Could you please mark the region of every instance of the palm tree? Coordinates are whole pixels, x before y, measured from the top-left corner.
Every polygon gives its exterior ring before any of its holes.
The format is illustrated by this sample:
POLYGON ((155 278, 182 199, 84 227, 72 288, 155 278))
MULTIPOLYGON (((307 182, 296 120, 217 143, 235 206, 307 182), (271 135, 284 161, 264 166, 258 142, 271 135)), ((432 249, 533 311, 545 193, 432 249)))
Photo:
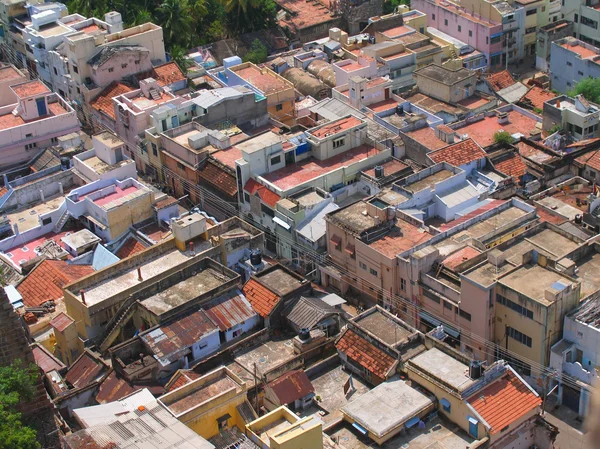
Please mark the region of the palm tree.
POLYGON ((161 20, 161 24, 165 38, 168 47, 178 44, 185 44, 190 41, 190 36, 192 28, 193 20, 191 12, 191 8, 188 0, 164 0, 162 4, 158 7, 158 12, 161 20))
POLYGON ((182 46, 174 45, 170 52, 170 56, 173 61, 177 63, 177 64, 184 73, 186 73, 188 68, 193 64, 192 60, 187 57, 187 52, 182 46))
POLYGON ((133 23, 135 25, 139 25, 150 22, 153 22, 153 17, 151 13, 148 9, 144 8, 138 10, 135 16, 133 23))
POLYGON ((245 14, 247 11, 248 7, 255 8, 259 7, 260 1, 258 0, 222 0, 228 13, 236 10, 238 14, 241 12, 245 14))

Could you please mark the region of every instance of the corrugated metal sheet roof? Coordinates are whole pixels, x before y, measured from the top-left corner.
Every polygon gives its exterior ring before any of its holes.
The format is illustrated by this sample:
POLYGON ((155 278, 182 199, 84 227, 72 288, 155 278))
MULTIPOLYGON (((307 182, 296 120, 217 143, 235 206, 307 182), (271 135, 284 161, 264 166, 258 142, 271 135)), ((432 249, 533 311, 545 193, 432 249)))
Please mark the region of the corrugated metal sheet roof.
POLYGON ((301 297, 299 301, 284 310, 283 315, 296 327, 301 329, 304 328, 312 329, 321 321, 328 317, 339 313, 340 311, 329 305, 319 298, 309 297, 301 297))
POLYGON ((66 381, 76 388, 85 386, 94 381, 99 379, 108 369, 108 366, 101 361, 93 357, 90 353, 86 351, 71 365, 65 377, 66 381))
POLYGON ((296 371, 291 371, 271 382, 265 387, 272 390, 279 400, 281 405, 287 405, 292 403, 295 401, 305 397, 314 392, 314 388, 305 372, 301 369, 296 371))
POLYGON ((205 312, 219 328, 220 330, 224 332, 258 315, 257 314, 240 290, 236 290, 214 300, 205 307, 205 312))
POLYGON ((60 371, 66 367, 61 361, 57 359, 51 354, 42 346, 37 344, 32 344, 32 350, 33 354, 36 364, 41 368, 44 373, 47 373, 53 370, 60 371))

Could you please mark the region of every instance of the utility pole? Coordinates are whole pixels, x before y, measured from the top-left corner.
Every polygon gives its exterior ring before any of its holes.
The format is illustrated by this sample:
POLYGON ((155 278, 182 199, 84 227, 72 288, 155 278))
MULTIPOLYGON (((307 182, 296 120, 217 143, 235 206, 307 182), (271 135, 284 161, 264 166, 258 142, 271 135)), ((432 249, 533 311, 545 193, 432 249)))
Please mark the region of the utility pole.
POLYGON ((255 392, 255 410, 257 414, 258 416, 259 414, 259 406, 258 389, 257 370, 257 366, 255 362, 254 364, 254 372, 255 392))

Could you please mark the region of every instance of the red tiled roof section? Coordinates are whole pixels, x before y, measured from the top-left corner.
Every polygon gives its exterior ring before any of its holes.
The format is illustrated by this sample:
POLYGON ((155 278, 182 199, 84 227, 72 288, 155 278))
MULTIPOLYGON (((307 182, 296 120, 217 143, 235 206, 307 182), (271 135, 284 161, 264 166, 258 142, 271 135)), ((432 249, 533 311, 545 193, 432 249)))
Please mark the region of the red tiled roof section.
POLYGON ((553 93, 543 89, 538 86, 533 86, 525 95, 520 101, 527 100, 531 103, 532 107, 538 109, 543 110, 543 106, 545 101, 551 100, 557 96, 553 93))
POLYGON ((314 388, 307 375, 303 370, 296 370, 287 373, 268 384, 267 388, 271 388, 279 400, 281 405, 288 405, 314 392, 314 388))
MULTIPOLYGON (((389 176, 402 171, 408 168, 409 166, 398 160, 395 159, 378 165, 384 168, 384 177, 389 176)), ((368 176, 375 178, 375 167, 364 171, 363 173, 368 176)))
POLYGON ((237 184, 236 177, 219 166, 212 161, 208 160, 203 170, 198 172, 198 176, 205 182, 233 198, 237 193, 237 184))
POLYGON ((515 178, 519 178, 524 175, 527 171, 527 166, 518 153, 514 152, 507 157, 503 157, 500 161, 494 163, 495 168, 506 175, 515 178))
POLYGON ((47 93, 50 93, 50 89, 44 84, 40 81, 36 80, 37 81, 31 81, 11 86, 12 89, 19 98, 25 98, 30 96, 39 95, 47 93))
POLYGON ((121 247, 115 255, 121 259, 123 259, 133 255, 145 250, 147 248, 134 237, 130 237, 121 247))
POLYGON ((488 83, 491 85, 493 90, 497 92, 498 91, 515 84, 515 81, 511 74, 506 70, 490 75, 487 78, 488 83))
POLYGON ((342 119, 331 122, 317 129, 308 132, 318 138, 322 138, 339 133, 354 127, 362 123, 362 121, 356 117, 350 116, 342 119))
POLYGON ((441 262, 446 267, 454 270, 461 264, 481 254, 479 250, 470 246, 467 246, 449 256, 441 262))
POLYGON ((175 62, 169 62, 159 66, 154 67, 153 71, 155 72, 154 78, 158 81, 159 85, 163 86, 167 86, 186 79, 185 75, 183 73, 179 67, 175 62))
POLYGON ((246 298, 250 303, 255 311, 262 317, 268 317, 272 311, 281 299, 282 298, 254 279, 250 279, 244 286, 242 290, 246 298))
POLYGON ((345 333, 341 337, 336 344, 336 348, 341 352, 345 353, 345 355, 381 379, 385 379, 387 374, 395 363, 395 359, 384 352, 357 334, 352 329, 347 329, 345 333))
POLYGON ((431 150, 436 150, 444 147, 448 144, 440 139, 433 128, 428 126, 405 134, 410 138, 414 140, 427 148, 431 150))
POLYGON ((100 93, 95 99, 90 102, 90 106, 97 111, 106 114, 115 121, 115 117, 114 108, 112 98, 130 92, 135 89, 125 84, 120 82, 113 82, 100 93))
POLYGON ((537 207, 536 211, 540 218, 540 222, 548 222, 557 225, 559 225, 569 220, 564 217, 548 210, 543 207, 537 207))
POLYGON ((73 319, 63 312, 61 312, 50 322, 50 326, 51 326, 55 329, 60 332, 64 332, 64 331, 70 324, 75 323, 73 319))
POLYGON ((44 260, 30 272, 28 276, 16 287, 23 298, 24 306, 31 307, 38 307, 42 304, 51 300, 55 301, 63 297, 63 287, 84 277, 94 272, 93 268, 89 265, 72 265, 60 260, 44 260))
POLYGON ((499 200, 495 199, 481 207, 464 215, 461 217, 446 223, 442 224, 439 228, 441 232, 451 229, 456 226, 460 224, 468 221, 497 207, 505 202, 504 200, 499 200))
POLYGON ((281 197, 264 186, 255 181, 252 177, 245 183, 244 190, 253 196, 256 192, 261 200, 266 204, 273 208, 280 199, 281 197))
POLYGON ((532 391, 513 373, 509 371, 499 380, 491 384, 482 390, 474 394, 469 402, 470 404, 477 412, 491 427, 491 434, 496 434, 502 429, 518 420, 541 404, 541 398, 532 391))
POLYGON ((586 165, 590 168, 600 171, 600 150, 596 150, 585 154, 576 158, 576 161, 584 165, 586 165))
POLYGON ((463 141, 453 144, 429 154, 429 157, 436 163, 446 162, 454 166, 458 167, 483 158, 486 156, 485 151, 472 139, 470 138, 463 141))
POLYGON ((172 377, 176 377, 175 381, 170 385, 166 386, 167 391, 166 389, 165 393, 170 392, 187 384, 201 377, 201 375, 193 371, 189 370, 181 370, 172 377))

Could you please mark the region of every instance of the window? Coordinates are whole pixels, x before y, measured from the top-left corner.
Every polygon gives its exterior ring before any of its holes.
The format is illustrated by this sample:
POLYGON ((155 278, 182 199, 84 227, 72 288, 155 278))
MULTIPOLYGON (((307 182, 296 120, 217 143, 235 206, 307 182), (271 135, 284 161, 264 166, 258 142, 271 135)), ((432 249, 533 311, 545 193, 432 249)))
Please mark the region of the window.
POLYGON ((438 304, 440 304, 440 300, 439 296, 435 295, 434 293, 427 290, 423 290, 423 295, 427 297, 429 299, 437 303, 438 304))
MULTIPOLYGON (((568 126, 568 130, 570 133, 577 134, 582 134, 583 132, 583 130, 580 126, 569 123, 568 126)), ((570 85, 569 83, 566 84, 570 85)))
POLYGON ((567 61, 566 64, 568 66, 572 66, 572 63, 569 61, 567 61))
POLYGON ((277 104, 276 107, 276 111, 281 111, 283 109, 283 105, 281 104, 277 104))
POLYGON ((55 66, 53 69, 55 75, 58 75, 58 72, 55 66))
POLYGON ((432 14, 432 20, 435 20, 436 18, 435 14, 432 14))
POLYGON ((598 29, 598 22, 588 18, 584 16, 581 16, 581 24, 595 29, 598 29))
POLYGON ((52 219, 51 217, 47 217, 47 218, 42 219, 42 225, 48 225, 52 223, 52 219))
POLYGON ((74 65, 73 66, 73 70, 75 73, 79 73, 78 71, 78 67, 74 65))
POLYGON ((26 136, 26 138, 30 138, 34 135, 31 133, 27 133, 26 136))
POLYGON ((508 336, 524 345, 530 347, 531 349, 532 345, 532 338, 511 327, 507 326, 506 328, 506 332, 508 336))
POLYGON ((581 76, 583 76, 584 75, 582 71, 578 71, 578 75, 581 76))
POLYGON ((121 68, 123 68, 123 69, 127 67, 128 64, 127 63, 123 63, 122 65, 121 63, 121 68))
POLYGON ((281 161, 281 156, 279 155, 272 158, 271 157, 270 163, 271 165, 275 165, 280 163, 281 161))
POLYGON ((502 35, 496 35, 498 36, 493 36, 491 39, 491 44, 493 44, 500 43, 502 39, 502 35))
POLYGON ((155 143, 151 142, 152 151, 154 156, 158 156, 158 151, 157 147, 155 143))
POLYGON ((110 73, 114 72, 114 68, 113 67, 109 67, 111 68, 108 68, 108 72, 110 73))
POLYGON ((446 18, 444 21, 444 25, 447 26, 448 26, 448 21, 446 18))
POLYGON ((367 268, 366 264, 362 262, 359 262, 359 265, 361 269, 366 270, 367 268))
POLYGON ((406 291, 406 280, 402 278, 400 280, 400 287, 402 291, 406 291))
POLYGON ((452 311, 453 307, 449 302, 445 301, 444 302, 444 308, 449 310, 452 311))
POLYGON ((574 22, 577 23, 578 23, 578 14, 575 14, 574 17, 574 22))
POLYGON ((340 138, 333 141, 333 148, 335 149, 341 147, 345 144, 345 138, 340 138))
POLYGON ((229 413, 219 418, 217 418, 218 426, 219 431, 227 430, 228 428, 228 420, 230 417, 229 413))
POLYGON ((545 12, 546 8, 547 7, 543 6, 542 5, 541 12, 545 12))
POLYGON ((471 320, 471 314, 466 312, 463 310, 459 310, 459 315, 466 320, 470 322, 471 320))
POLYGON ((273 209, 263 204, 261 204, 261 211, 266 215, 272 218, 275 216, 273 209))
POLYGON ((451 404, 447 399, 443 398, 441 400, 440 398, 440 403, 442 406, 443 411, 449 413, 451 412, 451 404))
POLYGON ((177 163, 177 168, 182 170, 184 169, 184 165, 182 163, 178 162, 177 163))
POLYGON ((589 170, 589 176, 593 178, 597 177, 596 176, 596 172, 592 170, 589 170))
POLYGON ((486 36, 486 45, 489 44, 489 36, 486 36))
POLYGON ((496 297, 497 302, 524 316, 530 319, 533 319, 533 311, 526 308, 518 304, 499 294, 497 294, 496 297))
POLYGON ((369 269, 370 274, 374 276, 378 276, 378 272, 372 268, 369 269))
POLYGON ((470 38, 471 37, 473 36, 472 31, 473 30, 469 30, 468 34, 470 38))
POLYGON ((58 138, 56 137, 52 137, 51 139, 51 143, 56 143, 58 142, 58 138))
POLYGON ((529 34, 534 33, 536 32, 536 28, 535 26, 533 27, 528 28, 525 30, 525 34, 529 34))
POLYGON ((566 85, 570 87, 573 85, 569 82, 565 83, 568 84, 566 85))
POLYGON ((140 60, 136 60, 134 61, 135 65, 139 65, 140 64, 140 60))
POLYGON ((458 32, 461 32, 462 30, 462 29, 461 25, 458 25, 458 32))
POLYGON ((37 143, 33 143, 25 145, 25 149, 27 150, 32 149, 37 147, 37 143))
POLYGON ((526 16, 530 16, 535 14, 537 13, 537 9, 533 8, 535 9, 533 9, 526 11, 526 16))
POLYGON ((244 192, 244 200, 246 203, 250 203, 250 197, 248 193, 244 192))

